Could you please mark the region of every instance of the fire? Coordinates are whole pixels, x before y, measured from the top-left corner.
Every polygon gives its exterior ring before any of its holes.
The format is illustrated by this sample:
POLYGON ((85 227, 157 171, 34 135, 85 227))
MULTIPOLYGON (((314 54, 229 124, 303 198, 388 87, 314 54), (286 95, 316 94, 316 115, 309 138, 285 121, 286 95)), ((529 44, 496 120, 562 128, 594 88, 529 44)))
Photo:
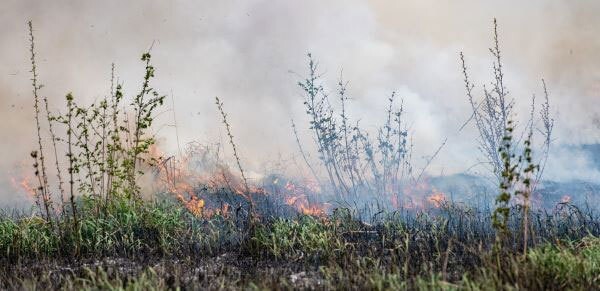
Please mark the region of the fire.
POLYGON ((286 198, 285 201, 286 204, 293 207, 300 213, 305 214, 303 215, 317 216, 321 217, 326 215, 328 209, 330 205, 326 203, 320 204, 321 205, 316 204, 312 204, 308 202, 306 195, 300 196, 294 196, 286 198))
POLYGON ((293 207, 300 213, 305 214, 303 215, 317 216, 321 217, 326 215, 331 205, 327 203, 318 204, 309 202, 307 192, 311 192, 313 190, 320 190, 319 187, 309 183, 304 187, 299 186, 293 183, 288 181, 284 188, 288 191, 292 193, 284 199, 285 204, 293 207))
POLYGON ((29 178, 25 177, 23 178, 19 181, 17 181, 17 179, 13 177, 11 177, 11 182, 14 188, 25 192, 28 199, 32 201, 35 201, 36 197, 36 192, 35 187, 31 186, 29 179, 29 178))
POLYGON ((395 208, 403 207, 409 209, 425 209, 433 207, 434 208, 441 208, 448 200, 446 194, 438 190, 433 186, 428 183, 427 178, 422 179, 419 183, 406 185, 402 189, 400 195, 394 193, 390 198, 391 205, 395 208))
POLYGON ((295 204, 297 200, 301 198, 301 196, 291 196, 293 197, 289 197, 285 199, 287 205, 293 205, 295 204))
MULTIPOLYGON (((215 157, 210 157, 211 151, 206 147, 199 144, 192 144, 180 158, 171 157, 165 159, 158 148, 153 148, 151 152, 156 162, 155 184, 159 187, 153 191, 173 194, 193 215, 201 217, 209 217, 216 214, 228 215, 229 205, 219 206, 205 195, 203 189, 214 189, 225 188, 249 201, 256 195, 269 195, 294 209, 299 213, 314 216, 326 216, 332 206, 328 203, 316 202, 312 199, 322 192, 319 182, 315 180, 305 180, 298 183, 290 181, 282 177, 276 177, 266 186, 276 192, 269 193, 265 189, 250 183, 246 184, 240 177, 230 172, 228 167, 223 163, 217 152, 215 157)), ((419 182, 394 189, 386 189, 390 204, 394 208, 422 209, 442 207, 447 200, 446 195, 433 187, 424 179, 419 182)))
POLYGON ((326 211, 325 207, 317 206, 318 205, 307 206, 303 204, 301 205, 300 206, 300 210, 302 214, 306 215, 322 217, 326 215, 326 211))
POLYGON ((178 195, 177 197, 179 201, 181 201, 183 204, 194 216, 201 217, 202 215, 205 204, 205 201, 194 196, 189 200, 185 200, 183 196, 182 195, 178 195))
POLYGON ((152 182, 153 192, 159 192, 171 194, 186 208, 194 215, 200 217, 210 217, 214 215, 229 216, 230 206, 226 203, 215 207, 214 203, 202 196, 202 189, 211 189, 226 188, 247 200, 251 200, 250 194, 266 194, 264 189, 250 184, 246 187, 241 178, 234 175, 229 171, 228 167, 221 163, 217 152, 213 151, 211 147, 196 143, 192 143, 187 146, 185 153, 179 159, 174 156, 165 158, 165 154, 155 145, 151 148, 150 153, 154 162, 154 181, 152 182))
POLYGON ((441 192, 434 192, 433 194, 428 197, 427 196, 427 201, 431 203, 432 203, 435 208, 440 208, 447 200, 445 194, 441 192))

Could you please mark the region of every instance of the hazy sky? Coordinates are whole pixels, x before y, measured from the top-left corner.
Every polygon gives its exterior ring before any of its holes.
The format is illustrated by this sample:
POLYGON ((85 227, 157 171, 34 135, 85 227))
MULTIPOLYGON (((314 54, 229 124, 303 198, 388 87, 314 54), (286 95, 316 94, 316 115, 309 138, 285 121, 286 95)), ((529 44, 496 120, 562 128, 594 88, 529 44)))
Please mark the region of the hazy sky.
MULTIPOLYGON (((430 170, 433 174, 465 171, 478 160, 472 125, 458 134, 457 129, 468 117, 469 106, 464 93, 458 53, 464 50, 474 79, 479 83, 489 81, 491 75, 488 48, 491 44, 492 18, 498 18, 508 86, 522 113, 528 110, 528 101, 533 93, 541 94, 541 77, 545 78, 550 90, 553 110, 557 112, 556 145, 598 142, 599 131, 591 122, 600 109, 600 38, 598 34, 600 1, 438 1, 346 0, 262 1, 258 0, 180 1, 49 1, 3 0, 0 7, 0 112, 2 119, 0 126, 0 170, 14 175, 16 164, 30 165, 28 154, 35 146, 26 21, 34 22, 40 79, 45 86, 42 92, 51 99, 54 109, 59 109, 66 93, 71 92, 81 100, 94 100, 109 93, 110 63, 116 63, 118 75, 128 93, 137 91, 143 71, 139 56, 153 44, 153 61, 157 69, 155 87, 162 93, 173 94, 181 143, 196 140, 204 142, 217 141, 222 132, 214 101, 216 95, 224 101, 245 164, 258 173, 280 158, 286 160, 297 154, 289 119, 294 118, 300 127, 303 140, 310 144, 300 89, 295 84, 306 71, 306 53, 311 51, 318 60, 332 94, 341 70, 349 85, 353 116, 369 128, 374 128, 384 120, 383 112, 387 97, 394 89, 405 101, 407 117, 413 131, 417 165, 447 137, 448 143, 430 170)), ((569 178, 584 171, 586 159, 561 152, 552 162, 548 173, 550 177, 569 178)), ((157 129, 164 149, 171 151, 176 149, 171 110, 159 118, 157 129)), ((2 193, 13 192, 7 175, 1 174, 2 193)), ((585 172, 592 179, 598 173, 585 172)))

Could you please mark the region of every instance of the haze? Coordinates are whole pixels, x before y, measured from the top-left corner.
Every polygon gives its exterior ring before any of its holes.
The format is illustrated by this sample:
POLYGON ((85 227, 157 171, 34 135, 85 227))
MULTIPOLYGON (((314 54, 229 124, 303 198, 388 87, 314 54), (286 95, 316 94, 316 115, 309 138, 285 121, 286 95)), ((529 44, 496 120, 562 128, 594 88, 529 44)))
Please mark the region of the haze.
POLYGON ((175 152, 177 147, 173 122, 173 103, 181 145, 190 141, 217 142, 223 131, 214 102, 215 95, 223 99, 246 167, 257 173, 265 172, 279 162, 293 172, 297 151, 290 125, 292 117, 301 129, 301 139, 310 144, 300 90, 296 84, 306 72, 306 52, 313 52, 332 93, 341 73, 349 83, 353 117, 371 129, 381 123, 387 98, 393 90, 404 99, 415 145, 415 162, 418 166, 448 138, 448 142, 428 170, 433 175, 463 172, 478 162, 474 125, 458 130, 468 118, 470 109, 465 96, 458 54, 463 51, 471 68, 471 74, 478 84, 491 80, 491 61, 487 48, 491 45, 493 17, 498 19, 508 87, 523 115, 529 110, 529 99, 533 93, 541 94, 541 78, 545 78, 551 92, 551 104, 556 113, 555 152, 547 170, 548 179, 598 179, 597 170, 591 168, 587 157, 563 148, 566 144, 597 143, 600 131, 592 122, 600 110, 600 40, 598 36, 600 1, 453 1, 449 4, 432 1, 335 0, 331 1, 229 1, 52 1, 4 0, 0 6, 0 110, 0 196, 5 204, 15 204, 21 195, 11 184, 10 178, 30 170, 29 153, 35 146, 26 21, 34 22, 40 79, 45 86, 41 92, 50 99, 54 110, 60 109, 66 93, 71 92, 81 100, 92 101, 109 93, 111 63, 115 62, 118 75, 128 93, 136 92, 144 69, 138 57, 151 46, 157 72, 154 87, 168 96, 168 111, 160 115, 155 127, 164 151, 175 152))

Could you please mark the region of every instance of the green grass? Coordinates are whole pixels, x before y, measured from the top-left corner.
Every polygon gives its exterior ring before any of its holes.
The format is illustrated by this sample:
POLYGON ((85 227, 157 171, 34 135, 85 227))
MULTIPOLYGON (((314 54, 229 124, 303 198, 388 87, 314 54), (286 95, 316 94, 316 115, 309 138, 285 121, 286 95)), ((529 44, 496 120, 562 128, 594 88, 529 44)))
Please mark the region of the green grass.
POLYGON ((339 209, 326 219, 300 215, 294 218, 263 218, 251 232, 245 228, 244 218, 216 216, 209 218, 197 218, 172 200, 151 201, 115 200, 99 214, 91 201, 80 201, 80 219, 76 227, 68 215, 58 220, 59 230, 37 216, 13 217, 0 217, 0 288, 145 290, 149 288, 267 289, 298 288, 393 290, 403 289, 426 290, 438 289, 455 290, 569 289, 586 291, 600 284, 600 240, 593 220, 585 231, 551 231, 573 227, 569 221, 554 220, 544 227, 548 236, 541 236, 524 257, 518 243, 507 245, 500 257, 491 252, 494 241, 491 220, 452 208, 447 209, 450 213, 408 215, 397 212, 385 213, 369 225, 355 218, 349 210, 339 209))
POLYGON ((34 216, 18 220, 6 219, 0 220, 0 246, 2 255, 6 257, 16 257, 24 255, 49 255, 56 252, 59 246, 59 239, 45 221, 38 217, 34 216))
POLYGON ((328 221, 321 221, 315 218, 308 216, 302 216, 295 220, 278 218, 271 224, 267 226, 259 226, 251 239, 251 244, 256 254, 263 256, 271 256, 277 259, 297 260, 304 258, 316 260, 326 260, 333 257, 337 253, 345 251, 345 245, 338 235, 334 224, 328 221))
POLYGON ((532 271, 532 277, 536 279, 536 283, 543 285, 554 286, 561 289, 573 286, 599 286, 600 282, 600 238, 590 236, 576 242, 566 242, 566 245, 560 244, 548 244, 544 246, 533 250, 528 253, 529 266, 525 266, 532 271))
POLYGON ((185 226, 185 217, 190 216, 177 205, 163 202, 155 202, 135 203, 125 200, 119 200, 115 199, 105 213, 94 213, 95 208, 83 202, 82 214, 76 224, 70 217, 62 216, 58 221, 58 230, 54 229, 44 220, 36 216, 16 218, 0 218, 0 249, 2 254, 8 258, 29 257, 42 257, 66 255, 80 255, 131 254, 143 251, 148 253, 161 252, 168 253, 176 249, 180 238, 187 230, 185 226))

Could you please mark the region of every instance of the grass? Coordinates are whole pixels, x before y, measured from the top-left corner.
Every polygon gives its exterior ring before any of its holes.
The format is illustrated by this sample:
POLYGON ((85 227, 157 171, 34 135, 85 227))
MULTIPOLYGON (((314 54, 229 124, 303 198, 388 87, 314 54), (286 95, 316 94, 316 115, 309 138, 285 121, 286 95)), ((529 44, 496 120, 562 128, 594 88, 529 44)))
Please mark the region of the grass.
MULTIPOLYGON (((62 232, 55 232, 51 225, 42 219, 36 216, 16 218, 2 218, 0 224, 2 253, 6 258, 15 259, 26 257, 32 258, 58 255, 113 254, 125 254, 143 251, 148 252, 169 252, 173 247, 183 229, 181 209, 158 203, 154 204, 150 207, 143 207, 128 205, 126 201, 115 201, 107 215, 97 216, 83 215, 76 229, 64 227, 62 232)), ((67 218, 59 221, 60 225, 67 225, 71 223, 67 218)), ((82 210, 84 214, 93 210, 84 206, 82 210)))
POLYGON ((309 216, 303 216, 298 219, 292 220, 279 218, 274 221, 269 226, 262 226, 258 228, 251 239, 251 244, 253 248, 253 253, 262 256, 272 257, 281 260, 299 260, 304 258, 317 261, 325 261, 336 256, 335 254, 344 251, 345 246, 337 234, 335 227, 332 223, 325 221, 321 221, 309 216))
MULTIPOLYGON (((304 288, 386 290, 408 289, 419 290, 444 289, 488 290, 507 289, 558 289, 589 290, 600 283, 600 241, 597 221, 588 221, 586 229, 563 231, 570 223, 569 216, 557 213, 553 220, 538 218, 547 222, 544 232, 535 227, 539 239, 523 258, 519 241, 507 246, 501 256, 492 251, 495 240, 491 225, 491 213, 486 214, 487 220, 459 207, 448 207, 437 212, 392 212, 383 214, 371 224, 364 223, 348 210, 338 209, 331 216, 319 218, 301 215, 294 218, 263 217, 250 234, 245 227, 245 218, 215 216, 207 218, 193 216, 187 209, 169 200, 130 203, 126 199, 112 204, 109 214, 93 216, 95 209, 91 202, 79 201, 82 219, 76 232, 55 232, 45 220, 35 216, 5 216, 0 219, 0 288, 41 288, 140 290, 152 286, 162 290, 176 287, 222 289, 271 289, 304 288)), ((545 215, 539 211, 531 215, 545 215)), ((59 224, 71 222, 59 220, 59 224)))
MULTIPOLYGON (((531 149, 525 146, 526 171, 515 165, 508 147, 505 154, 504 168, 508 182, 502 184, 502 206, 485 210, 444 200, 439 209, 398 209, 384 208, 390 192, 401 193, 405 174, 413 174, 410 158, 412 145, 407 144, 408 133, 402 120, 403 105, 394 109, 394 94, 390 97, 385 122, 374 140, 352 124, 344 108, 348 99, 344 80, 338 82, 342 111, 338 119, 320 82, 316 64, 311 57, 309 77, 300 85, 306 93, 305 103, 322 163, 329 177, 329 185, 318 185, 333 197, 354 198, 368 194, 377 200, 377 209, 362 210, 339 207, 326 216, 288 215, 294 208, 287 209, 267 192, 248 185, 222 102, 217 102, 241 176, 243 191, 231 187, 229 177, 222 171, 224 182, 219 185, 190 185, 193 206, 178 192, 143 200, 138 177, 165 164, 170 160, 153 157, 149 148, 156 142, 149 130, 164 99, 151 85, 155 72, 149 52, 142 55, 145 71, 140 92, 125 101, 122 85, 115 81, 114 66, 111 75, 111 96, 87 106, 77 103, 71 94, 67 94, 65 116, 49 112, 46 97, 40 101, 32 26, 29 22, 33 88, 39 148, 31 154, 38 183, 34 192, 35 210, 31 215, 0 213, 0 289, 131 290, 202 289, 233 289, 266 290, 270 289, 411 290, 588 290, 600 287, 600 216, 588 207, 585 211, 568 203, 562 203, 552 210, 533 210, 526 204, 512 204, 510 198, 520 194, 527 202, 531 191, 528 182, 537 166, 530 159, 531 149), (205 203, 196 192, 217 194, 222 208, 225 203, 230 212, 216 211, 214 215, 204 215, 205 203), (51 156, 42 141, 48 134, 41 131, 40 123, 44 113, 50 129, 51 156), (53 157, 56 167, 58 186, 52 186, 48 179, 47 166, 53 157), (521 180, 513 177, 524 177, 525 191, 517 187, 521 180), (64 162, 57 151, 66 147, 64 162), (38 105, 42 100, 46 112, 41 112, 38 105), (361 170, 370 168, 368 175, 361 170), (64 130, 66 136, 56 135, 64 130)), ((178 186, 174 175, 168 182, 173 189, 178 186)), ((297 139, 307 166, 312 168, 297 139)))

